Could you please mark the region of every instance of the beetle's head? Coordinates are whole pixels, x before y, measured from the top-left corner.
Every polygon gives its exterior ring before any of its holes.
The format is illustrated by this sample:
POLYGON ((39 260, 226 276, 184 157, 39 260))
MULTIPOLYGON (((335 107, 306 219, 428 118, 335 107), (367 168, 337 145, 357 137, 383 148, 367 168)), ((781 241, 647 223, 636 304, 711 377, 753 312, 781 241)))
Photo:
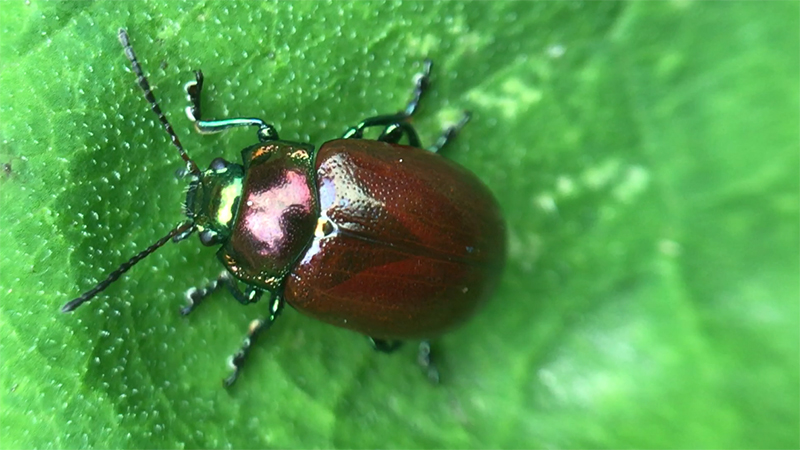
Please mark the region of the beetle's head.
POLYGON ((188 217, 194 224, 202 244, 209 246, 226 241, 230 235, 237 207, 241 196, 244 174, 242 165, 230 163, 222 158, 216 158, 210 164, 208 169, 197 174, 192 174, 192 180, 188 189, 185 204, 185 210, 188 217))

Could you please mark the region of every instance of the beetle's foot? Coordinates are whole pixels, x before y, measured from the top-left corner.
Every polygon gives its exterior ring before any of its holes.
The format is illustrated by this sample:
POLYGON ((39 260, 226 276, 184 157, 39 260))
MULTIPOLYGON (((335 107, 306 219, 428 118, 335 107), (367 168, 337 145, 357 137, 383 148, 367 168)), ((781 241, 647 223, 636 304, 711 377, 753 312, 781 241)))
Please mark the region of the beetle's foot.
POLYGON ((225 387, 229 387, 233 385, 238 378, 240 372, 244 362, 246 354, 245 354, 240 351, 231 357, 229 361, 229 366, 232 368, 232 372, 227 377, 223 379, 223 384, 225 387))
POLYGON ((181 309, 181 314, 185 316, 189 314, 207 297, 224 285, 231 282, 231 277, 228 271, 223 271, 217 278, 200 289, 193 287, 187 290, 185 294, 188 304, 181 309))
POLYGON ((236 380, 250 352, 260 333, 269 329, 283 309, 283 296, 278 294, 273 294, 270 303, 270 313, 267 318, 253 320, 249 325, 247 334, 240 349, 230 358, 230 365, 234 371, 222 381, 226 387, 231 386, 236 380))
POLYGON ((407 117, 411 117, 416 111, 423 94, 425 93, 430 85, 430 77, 433 64, 431 59, 425 59, 423 62, 423 72, 417 76, 413 93, 413 98, 401 113, 407 117))
POLYGON ((235 382, 254 343, 259 333, 270 325, 271 321, 260 319, 256 319, 251 322, 248 328, 248 332, 241 347, 230 359, 229 364, 233 371, 229 376, 225 378, 223 382, 225 386, 230 386, 235 382))
POLYGON ((184 87, 187 94, 187 99, 190 103, 190 105, 186 107, 186 113, 189 120, 196 123, 201 120, 201 105, 200 101, 204 78, 203 74, 201 70, 197 70, 195 73, 195 81, 187 82, 184 87))
POLYGON ((430 152, 437 153, 455 138, 460 131, 469 121, 471 117, 471 113, 468 111, 464 111, 462 118, 458 123, 447 128, 438 139, 434 145, 429 148, 430 152))
POLYGON ((377 351, 384 353, 391 353, 397 350, 402 346, 403 342, 398 340, 390 340, 380 339, 369 337, 370 342, 373 348, 377 351))
POLYGON ((232 386, 238 378, 239 369, 238 368, 234 370, 232 374, 227 377, 223 379, 223 386, 227 388, 232 386))
POLYGON ((434 384, 438 384, 440 380, 439 372, 436 366, 432 361, 431 356, 431 346, 429 341, 422 341, 420 344, 417 358, 417 362, 422 369, 429 381, 434 384))

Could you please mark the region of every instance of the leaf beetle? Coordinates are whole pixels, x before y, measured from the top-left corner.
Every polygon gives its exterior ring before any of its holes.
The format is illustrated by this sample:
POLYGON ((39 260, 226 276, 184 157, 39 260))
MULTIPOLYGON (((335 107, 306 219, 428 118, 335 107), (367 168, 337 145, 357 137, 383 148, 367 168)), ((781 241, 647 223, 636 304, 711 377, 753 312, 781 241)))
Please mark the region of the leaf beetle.
POLYGON ((423 72, 416 82, 413 98, 401 112, 368 118, 346 131, 342 138, 324 143, 318 150, 309 144, 280 140, 275 127, 258 118, 203 119, 201 112, 202 71, 195 72, 195 80, 185 86, 191 104, 185 111, 199 133, 214 133, 237 127, 256 127, 258 142, 242 151, 241 165, 216 157, 204 171, 191 159, 157 103, 124 29, 119 29, 119 39, 144 95, 186 164, 185 175, 191 178, 184 205, 187 218, 169 233, 116 269, 104 280, 61 308, 69 313, 105 289, 129 269, 169 241, 184 240, 196 231, 203 246, 220 246, 217 255, 226 270, 206 287, 187 290, 188 305, 181 312, 187 315, 213 292, 224 285, 241 304, 257 303, 266 292, 270 298, 265 316, 252 322, 243 345, 231 360, 233 371, 224 381, 227 386, 235 381, 257 336, 271 327, 285 303, 313 318, 367 335, 377 350, 391 352, 407 339, 422 339, 419 359, 431 379, 438 379, 427 342, 468 318, 493 293, 502 272, 506 250, 505 224, 496 200, 486 186, 472 173, 437 154, 469 120, 468 112, 458 124, 447 129, 432 147, 423 150, 416 132, 410 122, 429 83, 432 64, 426 59, 423 72), (364 139, 365 129, 383 129, 375 140, 364 139), (409 145, 398 144, 404 137, 409 145))

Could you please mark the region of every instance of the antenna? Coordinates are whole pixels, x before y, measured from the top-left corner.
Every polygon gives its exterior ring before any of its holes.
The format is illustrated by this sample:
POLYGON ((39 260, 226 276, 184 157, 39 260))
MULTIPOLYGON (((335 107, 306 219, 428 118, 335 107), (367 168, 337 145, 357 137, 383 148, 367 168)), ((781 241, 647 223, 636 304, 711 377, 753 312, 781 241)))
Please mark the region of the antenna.
POLYGON ((166 235, 143 251, 139 253, 123 264, 116 270, 109 275, 106 279, 99 283, 93 288, 67 303, 61 308, 62 312, 71 312, 85 302, 91 299, 104 290, 137 263, 149 255, 169 241, 172 237, 185 232, 194 227, 193 222, 184 222, 174 228, 166 235))
MULTIPOLYGON (((62 312, 71 312, 104 290, 135 265, 161 247, 174 237, 184 238, 194 231, 195 224, 189 220, 176 226, 166 235, 124 263, 93 288, 67 303, 62 308, 62 312)), ((124 29, 119 29, 119 39, 124 49, 124 53, 131 63, 133 71, 137 76, 138 83, 148 101, 171 139, 172 143, 178 150, 182 159, 186 162, 187 171, 197 176, 202 173, 195 162, 189 157, 171 125, 161 110, 153 94, 150 86, 137 59, 128 35, 124 29)))
POLYGON ((126 57, 130 60, 133 71, 137 76, 137 81, 152 109, 156 114, 167 132, 171 138, 172 143, 178 150, 182 159, 186 162, 188 171, 198 176, 201 172, 196 164, 187 154, 173 128, 161 110, 153 94, 148 81, 143 72, 133 49, 128 35, 125 29, 120 28, 118 34, 120 42, 123 46, 126 57))

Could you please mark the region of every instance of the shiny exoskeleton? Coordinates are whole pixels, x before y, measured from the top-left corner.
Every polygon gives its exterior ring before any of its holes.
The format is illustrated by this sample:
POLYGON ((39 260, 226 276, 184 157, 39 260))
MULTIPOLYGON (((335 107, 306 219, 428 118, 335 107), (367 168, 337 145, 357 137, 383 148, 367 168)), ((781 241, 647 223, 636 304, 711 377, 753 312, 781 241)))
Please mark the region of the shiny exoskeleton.
POLYGON ((186 315, 218 287, 227 286, 237 300, 245 304, 256 302, 267 292, 270 299, 265 316, 252 322, 244 345, 232 360, 234 371, 225 381, 229 385, 235 380, 256 336, 270 327, 286 302, 305 315, 368 335, 378 351, 393 351, 403 339, 421 339, 420 360, 433 380, 439 376, 431 362, 428 341, 465 320, 491 295, 499 280, 505 257, 505 226, 498 204, 486 186, 472 173, 436 153, 467 123, 470 115, 444 133, 430 149, 422 150, 416 131, 409 123, 428 84, 432 63, 425 61, 423 74, 418 78, 411 102, 399 113, 370 118, 349 129, 342 138, 324 143, 316 152, 313 145, 280 140, 274 126, 254 117, 204 121, 201 117, 202 72, 186 87, 191 104, 186 113, 200 133, 216 133, 233 127, 250 126, 257 128, 258 143, 243 150, 241 165, 216 157, 205 171, 188 157, 174 131, 157 104, 124 30, 118 34, 142 90, 186 163, 186 174, 191 179, 185 205, 188 220, 175 227, 169 234, 121 266, 97 286, 62 307, 69 312, 96 295, 139 261, 170 240, 180 241, 196 231, 203 245, 220 246, 217 255, 226 270, 205 288, 188 290, 189 305, 182 310, 186 315), (374 126, 382 130, 375 140, 364 139, 364 132, 374 126), (405 138, 409 145, 398 144, 405 138))

